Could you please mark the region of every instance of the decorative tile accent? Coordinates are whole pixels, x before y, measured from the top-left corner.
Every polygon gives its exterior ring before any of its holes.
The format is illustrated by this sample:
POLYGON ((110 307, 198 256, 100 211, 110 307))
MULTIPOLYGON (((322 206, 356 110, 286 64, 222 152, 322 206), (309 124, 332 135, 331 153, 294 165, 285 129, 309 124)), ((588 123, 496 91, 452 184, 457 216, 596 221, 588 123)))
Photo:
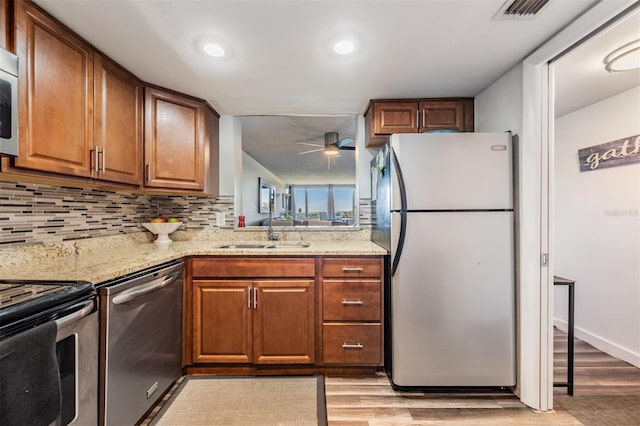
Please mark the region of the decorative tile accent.
POLYGON ((373 222, 373 216, 375 212, 375 204, 372 204, 371 198, 359 198, 359 224, 361 228, 372 228, 373 222))
MULTIPOLYGON (((39 184, 0 181, 0 248, 16 247, 25 245, 57 243, 67 241, 145 232, 140 223, 145 222, 156 216, 179 217, 184 223, 178 234, 188 231, 215 231, 221 229, 216 226, 216 213, 225 212, 225 228, 233 229, 235 221, 233 196, 221 196, 217 197, 193 195, 177 196, 165 196, 125 193, 93 189, 87 189, 39 184)), ((370 198, 360 198, 359 203, 360 229, 365 233, 350 234, 349 239, 366 239, 372 223, 372 204, 370 198)), ((326 238, 331 239, 331 235, 327 233, 326 238)))
POLYGON ((38 243, 45 244, 64 241, 132 233, 145 231, 140 223, 145 222, 156 216, 176 216, 184 221, 183 230, 197 230, 216 228, 216 212, 225 211, 227 225, 233 226, 233 197, 187 196, 160 196, 140 194, 131 194, 101 190, 12 182, 0 182, 0 247, 7 247, 38 243))

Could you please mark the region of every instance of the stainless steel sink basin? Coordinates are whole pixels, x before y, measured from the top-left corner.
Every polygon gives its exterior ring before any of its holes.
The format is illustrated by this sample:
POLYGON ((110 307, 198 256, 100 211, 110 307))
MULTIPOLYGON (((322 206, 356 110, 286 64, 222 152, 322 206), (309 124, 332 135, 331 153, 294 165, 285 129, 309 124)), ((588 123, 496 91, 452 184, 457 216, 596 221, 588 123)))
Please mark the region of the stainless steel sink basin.
POLYGON ((269 246, 262 244, 230 244, 228 245, 223 245, 219 246, 219 248, 232 249, 253 249, 266 248, 269 246))
POLYGON ((309 247, 309 243, 299 242, 271 242, 273 243, 257 244, 230 244, 218 246, 218 248, 227 249, 266 249, 289 248, 304 248, 309 247))
POLYGON ((296 242, 289 242, 291 243, 283 242, 276 242, 269 244, 264 248, 304 248, 309 247, 310 243, 296 242))

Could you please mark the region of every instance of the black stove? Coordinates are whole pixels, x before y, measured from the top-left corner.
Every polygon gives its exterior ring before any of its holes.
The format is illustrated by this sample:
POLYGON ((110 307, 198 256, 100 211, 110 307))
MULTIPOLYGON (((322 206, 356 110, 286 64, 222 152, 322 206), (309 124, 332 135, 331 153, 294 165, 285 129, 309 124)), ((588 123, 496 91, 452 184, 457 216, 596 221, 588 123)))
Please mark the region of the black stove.
POLYGON ((90 282, 74 281, 60 281, 52 280, 44 281, 22 280, 0 280, 0 339, 42 323, 56 319, 69 313, 78 302, 95 298, 96 292, 95 288, 90 282))

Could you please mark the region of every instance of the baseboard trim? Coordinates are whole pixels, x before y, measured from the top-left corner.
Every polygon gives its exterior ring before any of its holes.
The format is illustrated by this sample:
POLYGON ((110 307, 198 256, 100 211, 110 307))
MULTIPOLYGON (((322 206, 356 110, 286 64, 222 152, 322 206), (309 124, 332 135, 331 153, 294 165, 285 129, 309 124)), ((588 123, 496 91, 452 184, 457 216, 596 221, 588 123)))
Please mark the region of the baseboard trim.
MULTIPOLYGON (((640 368, 640 354, 618 345, 606 339, 585 330, 579 327, 575 327, 574 330, 575 337, 614 357, 618 358, 635 366, 640 368)), ((554 326, 563 331, 568 332, 568 323, 561 319, 556 318, 554 321, 554 326)))

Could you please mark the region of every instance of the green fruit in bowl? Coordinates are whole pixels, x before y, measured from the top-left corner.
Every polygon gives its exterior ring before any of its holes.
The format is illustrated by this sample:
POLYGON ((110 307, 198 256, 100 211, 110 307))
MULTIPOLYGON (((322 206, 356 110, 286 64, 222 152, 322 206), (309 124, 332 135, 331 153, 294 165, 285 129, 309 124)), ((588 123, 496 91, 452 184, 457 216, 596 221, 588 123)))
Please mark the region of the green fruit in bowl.
POLYGON ((177 218, 173 217, 169 217, 167 221, 167 222, 174 223, 179 222, 181 221, 177 218))

